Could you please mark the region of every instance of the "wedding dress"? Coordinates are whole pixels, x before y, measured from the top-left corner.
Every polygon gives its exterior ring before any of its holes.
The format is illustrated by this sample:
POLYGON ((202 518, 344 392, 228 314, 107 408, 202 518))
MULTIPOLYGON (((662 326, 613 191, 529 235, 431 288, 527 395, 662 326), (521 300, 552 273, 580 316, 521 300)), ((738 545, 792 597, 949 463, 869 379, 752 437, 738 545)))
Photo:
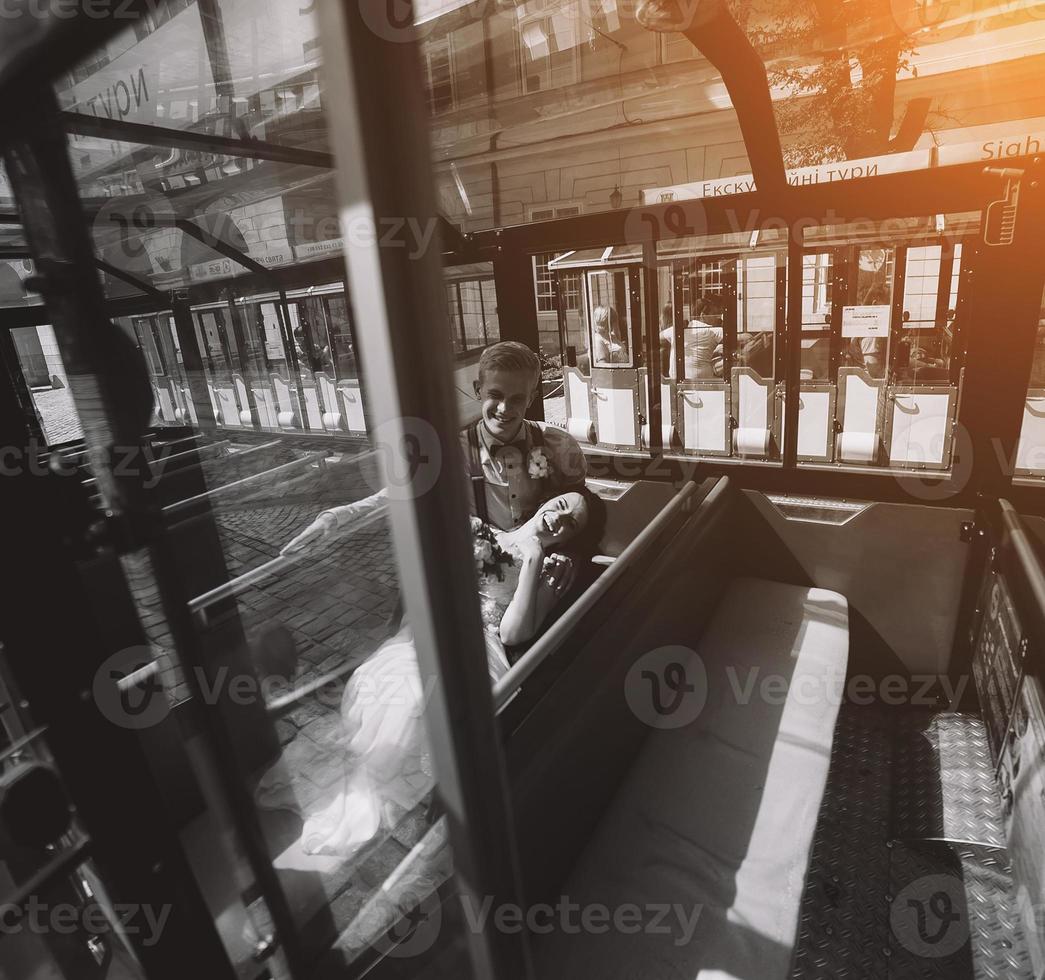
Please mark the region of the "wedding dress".
MULTIPOLYGON (((425 703, 430 691, 424 688, 409 627, 405 627, 354 672, 345 688, 341 704, 344 751, 344 782, 336 797, 319 812, 307 818, 302 833, 302 846, 305 853, 352 857, 374 839, 393 830, 405 814, 419 805, 435 786, 424 720, 425 703)), ((501 580, 491 574, 480 578, 481 608, 491 684, 501 677, 510 667, 499 634, 499 623, 514 594, 519 574, 517 563, 500 567, 501 580)))

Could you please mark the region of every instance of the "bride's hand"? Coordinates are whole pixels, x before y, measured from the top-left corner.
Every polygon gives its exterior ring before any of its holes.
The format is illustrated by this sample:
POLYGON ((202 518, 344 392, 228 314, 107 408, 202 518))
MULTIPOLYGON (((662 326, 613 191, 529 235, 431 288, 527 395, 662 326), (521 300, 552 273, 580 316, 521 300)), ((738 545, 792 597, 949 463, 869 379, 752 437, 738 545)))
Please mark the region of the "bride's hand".
POLYGON ((337 519, 331 514, 322 512, 317 519, 289 542, 281 549, 280 554, 284 556, 295 554, 316 543, 334 530, 337 525, 337 519))
POLYGON ((576 567, 571 557, 555 552, 544 559, 542 583, 558 597, 570 589, 575 579, 576 567))

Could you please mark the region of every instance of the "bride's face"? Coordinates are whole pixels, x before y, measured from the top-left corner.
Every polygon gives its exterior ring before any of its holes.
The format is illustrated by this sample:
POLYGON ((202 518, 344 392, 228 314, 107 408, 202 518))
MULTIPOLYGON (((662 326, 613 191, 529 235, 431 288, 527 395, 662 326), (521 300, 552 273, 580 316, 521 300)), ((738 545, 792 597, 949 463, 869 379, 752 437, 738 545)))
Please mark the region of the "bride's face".
POLYGON ((586 526, 588 518, 588 506, 583 494, 571 492, 553 498, 540 507, 533 518, 534 532, 543 545, 561 544, 569 541, 586 526))

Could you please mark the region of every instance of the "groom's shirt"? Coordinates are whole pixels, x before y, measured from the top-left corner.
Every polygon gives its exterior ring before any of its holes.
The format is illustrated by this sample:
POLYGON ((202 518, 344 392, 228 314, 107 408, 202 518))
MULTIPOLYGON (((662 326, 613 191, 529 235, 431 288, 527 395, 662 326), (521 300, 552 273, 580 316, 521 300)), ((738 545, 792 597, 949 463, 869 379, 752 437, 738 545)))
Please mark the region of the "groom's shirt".
MULTIPOLYGON (((483 475, 488 520, 497 527, 507 529, 517 526, 531 517, 542 503, 561 493, 583 489, 586 475, 586 460, 576 440, 563 429, 544 423, 538 423, 544 444, 536 447, 531 424, 523 424, 514 442, 505 443, 494 437, 481 419, 476 425, 479 459, 483 475), (538 450, 545 463, 534 457, 534 450, 538 450), (538 475, 546 465, 547 476, 538 475)), ((462 440, 467 465, 471 451, 467 431, 462 440)))

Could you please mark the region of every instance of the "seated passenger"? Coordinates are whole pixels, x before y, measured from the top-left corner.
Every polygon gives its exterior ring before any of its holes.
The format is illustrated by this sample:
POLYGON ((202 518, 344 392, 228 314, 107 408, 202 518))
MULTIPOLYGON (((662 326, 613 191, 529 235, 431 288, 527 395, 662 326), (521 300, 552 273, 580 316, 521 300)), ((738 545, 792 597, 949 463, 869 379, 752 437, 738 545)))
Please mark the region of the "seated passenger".
MULTIPOLYGON (((391 831, 405 812, 419 805, 435 785, 423 718, 425 697, 411 632, 408 624, 353 673, 344 691, 341 708, 346 746, 344 785, 330 805, 306 820, 301 841, 305 853, 350 857, 381 834, 391 831)), ((571 491, 544 503, 527 523, 514 530, 502 531, 473 517, 474 556, 480 580, 481 609, 491 681, 496 681, 510 669, 505 647, 531 641, 574 578, 573 560, 555 550, 574 538, 589 522, 589 506, 585 495, 571 491)))
POLYGON ((717 326, 708 321, 716 317, 716 311, 710 301, 698 299, 694 306, 694 317, 684 329, 683 339, 685 366, 685 376, 687 380, 700 380, 720 377, 722 373, 721 361, 724 332, 722 326, 717 326))
POLYGON ((621 334, 617 312, 611 307, 597 306, 592 313, 594 366, 604 366, 614 364, 626 364, 630 361, 626 340, 621 334))

